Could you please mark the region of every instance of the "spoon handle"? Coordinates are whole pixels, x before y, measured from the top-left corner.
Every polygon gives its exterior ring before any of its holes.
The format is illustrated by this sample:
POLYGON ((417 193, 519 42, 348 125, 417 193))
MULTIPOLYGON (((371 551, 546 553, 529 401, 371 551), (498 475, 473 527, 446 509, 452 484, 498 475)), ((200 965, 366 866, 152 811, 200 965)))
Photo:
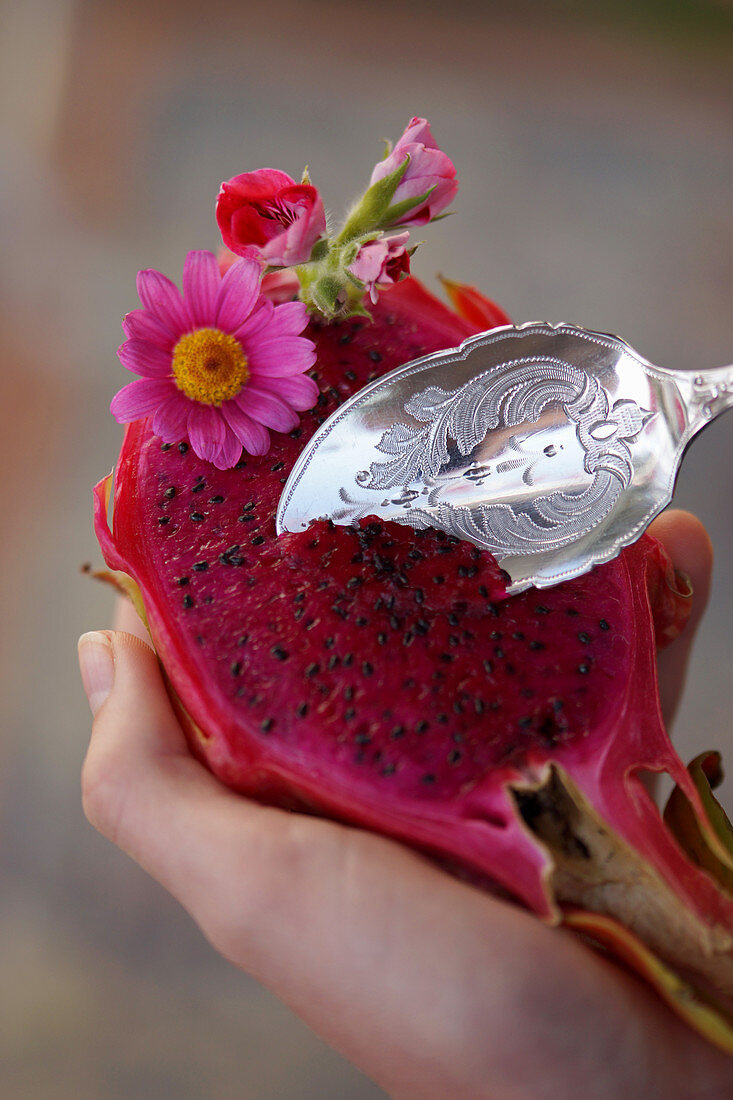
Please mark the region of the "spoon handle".
POLYGON ((724 412, 733 406, 733 365, 695 372, 677 372, 677 381, 686 404, 688 420, 688 430, 690 438, 724 412))

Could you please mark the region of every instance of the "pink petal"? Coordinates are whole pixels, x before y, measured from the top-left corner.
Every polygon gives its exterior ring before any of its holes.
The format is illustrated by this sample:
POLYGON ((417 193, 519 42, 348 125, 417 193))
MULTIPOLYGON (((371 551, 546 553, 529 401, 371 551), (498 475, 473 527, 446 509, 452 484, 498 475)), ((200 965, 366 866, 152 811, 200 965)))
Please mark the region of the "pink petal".
POLYGON ((248 362, 252 373, 272 377, 277 377, 299 373, 312 367, 316 360, 315 346, 308 338, 293 336, 285 336, 280 338, 255 343, 247 348, 248 362))
POLYGON ((294 409, 298 411, 304 411, 313 407, 318 399, 319 389, 317 383, 311 378, 305 375, 299 374, 286 377, 272 378, 258 377, 256 385, 261 390, 269 390, 276 393, 294 409))
POLYGON ((130 339, 136 339, 145 340, 166 351, 170 351, 176 342, 176 336, 154 316, 143 309, 129 312, 123 319, 122 326, 125 335, 130 339))
POLYGON ((245 321, 233 334, 240 342, 260 333, 269 326, 273 318, 274 308, 273 303, 265 299, 261 298, 258 304, 250 315, 245 321))
POLYGON ((262 254, 270 266, 287 266, 308 262, 316 240, 326 233, 326 219, 322 200, 316 189, 309 185, 297 185, 282 192, 281 196, 290 209, 294 219, 283 232, 274 237, 262 247, 262 254))
POLYGON ((160 404, 153 417, 152 427, 153 433, 167 443, 174 443, 185 439, 187 435, 187 429, 188 415, 191 403, 175 386, 170 396, 160 404))
POLYGON ((152 269, 139 271, 137 278, 137 286, 139 297, 145 309, 149 311, 161 322, 168 327, 175 336, 179 336, 191 328, 178 288, 169 278, 152 269))
POLYGON ((193 327, 202 327, 211 326, 215 323, 217 299, 221 283, 221 278, 216 257, 211 251, 190 251, 185 258, 182 281, 184 302, 193 327))
POLYGON ((259 288, 262 270, 259 262, 246 258, 241 258, 230 267, 223 277, 217 299, 216 325, 230 334, 242 325, 251 312, 255 304, 259 288))
POLYGON ((191 402, 188 414, 188 437, 193 450, 198 456, 206 461, 212 462, 224 443, 226 432, 220 409, 214 406, 191 402))
POLYGON ((437 149, 438 147, 432 134, 430 126, 426 119, 419 117, 412 117, 409 122, 403 134, 398 141, 397 145, 412 143, 421 143, 427 148, 437 149))
POLYGON ((433 188, 432 194, 424 201, 434 206, 437 202, 444 207, 454 197, 458 187, 457 181, 448 175, 453 166, 449 158, 444 154, 437 152, 430 154, 436 163, 424 166, 424 171, 408 173, 400 184, 392 201, 396 203, 409 198, 416 198, 433 188))
POLYGON ((239 408, 235 401, 229 401, 222 404, 222 411, 230 427, 247 452, 253 456, 266 454, 270 446, 270 440, 269 433, 265 427, 255 421, 239 408))
POLYGON ((383 239, 370 242, 361 247, 349 269, 350 273, 364 284, 371 284, 375 282, 381 273, 388 254, 387 242, 383 239))
POLYGON ((242 444, 227 423, 225 423, 225 437, 224 442, 213 460, 215 466, 220 469, 229 469, 236 465, 240 459, 242 454, 242 444))
POLYGON ((171 381, 144 378, 133 381, 118 392, 112 400, 110 407, 112 414, 119 423, 125 423, 139 419, 154 413, 162 402, 171 395, 171 391, 174 385, 171 381))
POLYGON ((292 301, 276 306, 271 330, 267 336, 299 335, 307 325, 308 321, 307 310, 304 303, 297 301, 292 301))
POLYGON ((260 389, 250 382, 234 399, 240 409, 265 426, 280 432, 288 432, 297 426, 299 419, 297 415, 280 396, 265 389, 260 389))
POLYGON ((126 369, 149 378, 160 378, 171 377, 171 353, 165 351, 146 340, 130 339, 121 345, 118 351, 118 357, 126 369))

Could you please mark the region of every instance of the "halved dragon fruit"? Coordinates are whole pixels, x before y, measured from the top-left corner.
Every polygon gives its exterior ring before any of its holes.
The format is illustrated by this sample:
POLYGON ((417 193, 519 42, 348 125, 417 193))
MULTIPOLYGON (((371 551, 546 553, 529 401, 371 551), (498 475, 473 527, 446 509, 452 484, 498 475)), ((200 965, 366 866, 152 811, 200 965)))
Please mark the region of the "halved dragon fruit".
MULTIPOLYGON (((556 588, 506 598, 503 575, 489 554, 434 530, 420 531, 371 519, 352 529, 317 523, 303 533, 275 537, 274 516, 281 489, 306 440, 340 403, 374 377, 416 357, 450 346, 506 317, 477 293, 453 285, 448 288, 465 320, 410 278, 382 294, 372 317, 309 326, 317 351, 318 404, 289 435, 277 435, 268 454, 219 471, 184 444, 161 444, 146 419, 128 425, 117 469, 111 529, 107 522, 111 477, 96 489, 96 528, 106 562, 119 583, 133 593, 147 622, 193 751, 224 783, 256 799, 349 821, 412 844, 478 883, 502 891, 549 921, 565 920, 634 965, 693 1025, 733 1052, 733 901, 714 865, 686 852, 686 829, 666 826, 643 782, 643 772, 667 772, 678 785, 677 800, 700 826, 703 848, 716 831, 701 784, 684 769, 663 728, 656 687, 655 636, 671 638, 686 618, 686 600, 667 583, 669 564, 657 542, 645 536, 615 560, 556 588)), ((719 862, 731 866, 729 838, 717 828, 719 862)))

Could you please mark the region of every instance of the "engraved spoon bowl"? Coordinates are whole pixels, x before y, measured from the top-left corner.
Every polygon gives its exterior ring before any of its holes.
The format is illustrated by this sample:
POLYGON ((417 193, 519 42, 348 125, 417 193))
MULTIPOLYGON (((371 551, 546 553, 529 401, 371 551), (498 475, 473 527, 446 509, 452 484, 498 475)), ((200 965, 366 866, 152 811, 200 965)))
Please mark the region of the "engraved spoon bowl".
POLYGON ((556 584, 611 559, 637 538, 670 500, 683 453, 696 433, 733 403, 733 366, 694 372, 667 370, 647 362, 622 339, 570 325, 533 322, 477 334, 457 347, 414 360, 372 383, 348 400, 322 425, 299 458, 283 490, 277 514, 277 533, 302 530, 316 518, 329 518, 337 524, 351 524, 371 515, 419 527, 434 527, 490 550, 511 577, 510 592, 556 584))

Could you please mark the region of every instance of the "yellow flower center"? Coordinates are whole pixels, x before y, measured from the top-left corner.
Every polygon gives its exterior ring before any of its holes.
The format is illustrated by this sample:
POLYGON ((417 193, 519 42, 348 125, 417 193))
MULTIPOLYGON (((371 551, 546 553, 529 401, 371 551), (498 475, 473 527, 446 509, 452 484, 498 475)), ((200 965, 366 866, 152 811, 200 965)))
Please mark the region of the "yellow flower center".
POLYGON ((250 377, 246 355, 234 336, 213 328, 203 328, 182 336, 173 350, 172 369, 176 385, 189 399, 203 404, 219 406, 239 393, 250 377))

